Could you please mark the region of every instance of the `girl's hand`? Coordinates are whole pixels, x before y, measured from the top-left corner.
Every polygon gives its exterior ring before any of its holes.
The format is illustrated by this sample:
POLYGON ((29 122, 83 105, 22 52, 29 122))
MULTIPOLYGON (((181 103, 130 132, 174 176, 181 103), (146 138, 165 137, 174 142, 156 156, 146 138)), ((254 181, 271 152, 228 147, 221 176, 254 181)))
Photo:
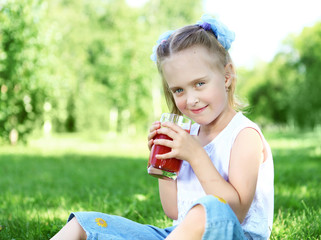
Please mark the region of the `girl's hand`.
POLYGON ((155 139, 153 144, 162 145, 168 147, 172 149, 169 153, 158 155, 155 157, 159 159, 164 159, 175 158, 187 161, 191 164, 191 161, 198 159, 197 154, 200 152, 197 150, 203 150, 203 149, 196 139, 176 124, 169 122, 162 123, 162 127, 156 130, 157 134, 165 134, 173 140, 159 139, 155 139))
POLYGON ((156 136, 157 132, 155 131, 161 127, 161 123, 158 121, 157 121, 153 123, 149 131, 148 140, 148 147, 150 151, 154 143, 154 139, 152 139, 156 136))

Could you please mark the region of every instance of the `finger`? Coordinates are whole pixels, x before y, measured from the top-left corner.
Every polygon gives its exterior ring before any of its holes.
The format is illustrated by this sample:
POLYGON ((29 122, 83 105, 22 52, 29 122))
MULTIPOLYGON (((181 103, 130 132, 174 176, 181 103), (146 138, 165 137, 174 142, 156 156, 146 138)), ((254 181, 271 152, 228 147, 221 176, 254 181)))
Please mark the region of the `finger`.
POLYGON ((166 159, 179 159, 176 153, 174 152, 176 151, 170 151, 170 152, 162 154, 158 154, 154 156, 158 159, 164 160, 163 159, 165 160, 166 159))
POLYGON ((169 138, 174 139, 177 134, 177 132, 176 132, 171 129, 167 127, 163 127, 159 129, 157 129, 157 134, 163 134, 168 136, 169 138))
POLYGON ((177 134, 181 136, 185 136, 183 135, 188 134, 186 131, 177 125, 173 123, 169 122, 165 122, 160 129, 157 129, 157 134, 164 134, 173 139, 176 139, 177 134))
POLYGON ((157 134, 156 130, 155 130, 149 134, 148 137, 148 141, 149 141, 154 138, 157 134))
POLYGON ((150 128, 150 132, 154 131, 159 128, 161 127, 161 123, 158 121, 156 122, 154 122, 150 128))
POLYGON ((154 140, 152 139, 148 141, 148 147, 150 151, 151 149, 154 144, 154 140))
POLYGON ((170 153, 158 154, 155 156, 157 159, 168 159, 175 158, 172 152, 168 152, 170 153))
POLYGON ((172 148, 173 144, 173 141, 165 139, 156 139, 154 140, 153 141, 153 142, 155 145, 159 145, 167 147, 172 148))

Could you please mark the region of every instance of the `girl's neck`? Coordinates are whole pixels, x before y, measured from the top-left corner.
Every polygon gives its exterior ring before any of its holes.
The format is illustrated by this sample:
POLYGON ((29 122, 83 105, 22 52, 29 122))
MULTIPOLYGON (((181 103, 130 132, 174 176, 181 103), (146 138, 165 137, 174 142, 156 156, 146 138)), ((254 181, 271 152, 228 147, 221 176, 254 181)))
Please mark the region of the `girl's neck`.
POLYGON ((224 128, 226 127, 236 114, 236 110, 228 108, 226 111, 221 113, 214 121, 207 125, 201 125, 199 130, 198 137, 199 141, 203 147, 215 139, 224 128))

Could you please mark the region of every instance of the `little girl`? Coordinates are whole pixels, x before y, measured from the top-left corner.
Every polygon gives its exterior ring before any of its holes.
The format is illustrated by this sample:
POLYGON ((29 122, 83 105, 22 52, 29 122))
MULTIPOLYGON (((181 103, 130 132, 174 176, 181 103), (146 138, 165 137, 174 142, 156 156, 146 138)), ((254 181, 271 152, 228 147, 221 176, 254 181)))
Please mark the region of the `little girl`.
POLYGON ((71 214, 65 227, 52 238, 55 239, 127 239, 131 240, 174 239, 190 240, 205 239, 268 239, 272 230, 274 196, 273 177, 273 162, 270 148, 258 126, 247 118, 239 111, 234 97, 236 74, 228 50, 234 38, 234 33, 230 32, 224 25, 205 14, 199 23, 162 34, 152 56, 162 77, 165 96, 171 112, 187 116, 194 121, 190 135, 175 124, 163 123, 160 129, 160 122, 155 122, 150 129, 148 140, 149 149, 154 144, 170 147, 173 151, 156 157, 160 159, 174 158, 185 159, 176 181, 159 180, 159 189, 161 201, 165 214, 174 221, 173 226, 163 229, 148 225, 143 225, 118 216, 92 212, 79 212, 71 214), (165 134, 174 140, 154 140, 155 134, 165 134))

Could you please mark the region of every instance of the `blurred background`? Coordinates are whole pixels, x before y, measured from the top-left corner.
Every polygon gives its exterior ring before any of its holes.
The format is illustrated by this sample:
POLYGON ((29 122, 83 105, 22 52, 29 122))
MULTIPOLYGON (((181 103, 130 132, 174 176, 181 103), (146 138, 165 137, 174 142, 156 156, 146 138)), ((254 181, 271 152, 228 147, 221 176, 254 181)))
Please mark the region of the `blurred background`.
MULTIPOLYGON (((159 35, 165 31, 196 22, 204 12, 212 12, 215 16, 220 7, 215 9, 215 1, 189 0, 152 0, 148 1, 102 0, 0 0, 0 144, 13 144, 26 143, 31 139, 51 136, 60 133, 88 133, 92 135, 104 133, 110 136, 145 136, 151 123, 159 118, 162 111, 168 111, 162 95, 161 84, 156 67, 149 57, 159 35)), ((321 116, 320 90, 321 86, 321 15, 305 26, 279 40, 278 48, 265 59, 256 59, 264 50, 268 49, 268 45, 253 38, 258 37, 266 39, 272 44, 272 37, 278 33, 268 29, 257 20, 236 16, 235 9, 242 13, 241 5, 224 7, 220 4, 221 10, 231 9, 230 16, 224 16, 238 22, 247 19, 243 24, 251 28, 245 41, 241 34, 245 32, 232 23, 225 22, 236 34, 236 46, 243 51, 239 56, 234 45, 231 50, 238 72, 238 86, 237 93, 247 106, 245 114, 264 127, 296 129, 319 129, 321 116), (256 53, 249 64, 249 58, 251 51, 256 53), (243 47, 238 45, 243 41, 250 44, 243 47), (241 61, 243 55, 246 62, 241 61), (241 39, 238 43, 238 33, 241 39)), ((274 22, 284 28, 282 34, 287 33, 286 26, 279 22, 274 22)), ((249 9, 249 2, 245 1, 244 9, 249 9)), ((273 11, 266 16, 273 18, 273 11)), ((292 15, 296 19, 302 15, 292 15)), ((274 6, 277 13, 279 8, 274 6)))
POLYGON ((171 221, 164 216, 158 195, 157 180, 146 173, 147 160, 149 155, 146 138, 150 124, 160 117, 161 112, 168 111, 163 97, 160 78, 155 65, 150 59, 152 49, 161 33, 197 22, 203 13, 207 12, 218 18, 237 34, 230 51, 237 70, 238 77, 237 94, 246 106, 245 114, 260 125, 272 149, 275 166, 275 207, 272 239, 321 239, 320 183, 321 179, 321 97, 321 0, 293 1, 289 0, 70 0, 0 0, 0 232, 0 239, 50 239, 64 224, 71 211, 97 211, 120 215, 141 223, 164 227, 171 225, 171 221))

